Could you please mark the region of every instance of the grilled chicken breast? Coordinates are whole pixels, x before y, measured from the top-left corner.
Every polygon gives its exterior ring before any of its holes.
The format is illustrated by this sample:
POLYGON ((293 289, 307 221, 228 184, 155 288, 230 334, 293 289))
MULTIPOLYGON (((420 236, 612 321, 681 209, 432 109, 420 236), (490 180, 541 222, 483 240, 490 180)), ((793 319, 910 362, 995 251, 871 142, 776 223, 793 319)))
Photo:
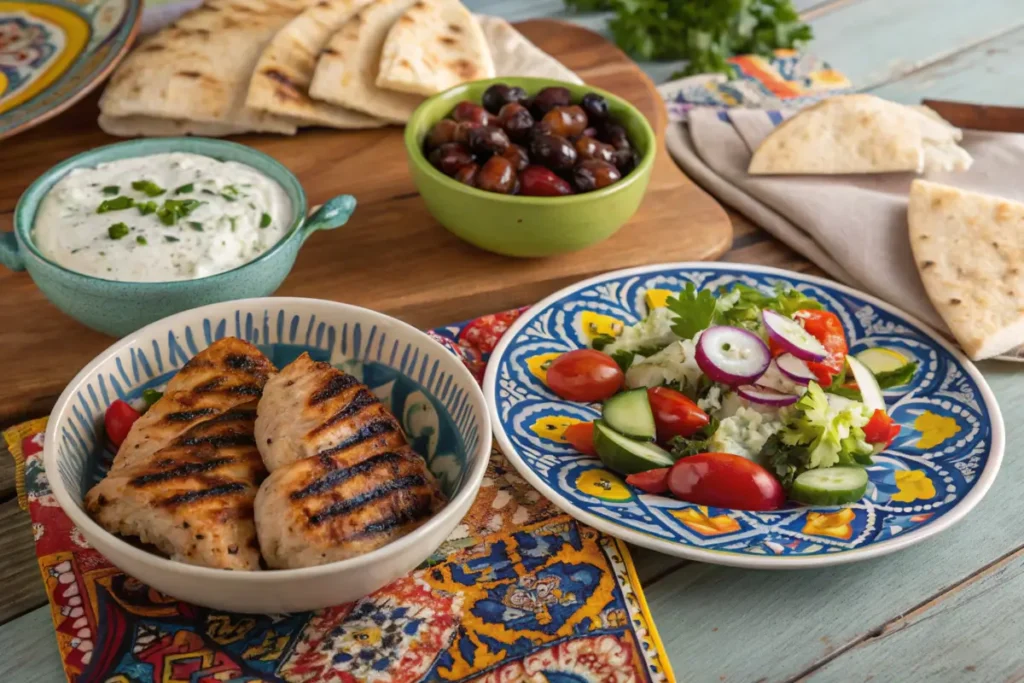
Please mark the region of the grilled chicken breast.
POLYGON ((275 369, 268 359, 255 347, 237 338, 229 337, 215 342, 184 365, 168 384, 163 396, 134 424, 118 451, 112 467, 113 471, 148 461, 150 456, 196 425, 234 408, 259 399, 265 383, 275 369))
POLYGON ((191 359, 168 384, 168 392, 136 422, 122 446, 107 477, 89 491, 85 500, 86 511, 102 526, 113 533, 137 537, 176 560, 214 568, 256 570, 261 566, 254 519, 254 498, 267 472, 255 443, 254 428, 257 401, 267 380, 276 369, 256 348, 240 340, 229 338, 220 340, 191 359))
POLYGON ((399 424, 363 383, 327 364, 315 362, 304 354, 268 381, 258 408, 255 439, 271 474, 261 487, 255 501, 256 527, 266 565, 275 568, 293 568, 317 565, 353 557, 374 550, 420 526, 445 504, 445 499, 423 459, 408 447, 399 424))

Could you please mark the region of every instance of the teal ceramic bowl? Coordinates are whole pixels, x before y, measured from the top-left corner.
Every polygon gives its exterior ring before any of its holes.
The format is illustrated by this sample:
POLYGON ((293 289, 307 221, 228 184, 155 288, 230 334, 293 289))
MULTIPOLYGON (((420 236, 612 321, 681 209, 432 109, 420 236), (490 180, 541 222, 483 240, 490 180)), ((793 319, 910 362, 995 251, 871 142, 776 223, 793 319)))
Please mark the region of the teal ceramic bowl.
POLYGON ((204 305, 238 299, 267 296, 276 290, 292 268, 299 248, 313 232, 342 226, 355 209, 356 199, 348 194, 332 198, 307 218, 307 197, 297 178, 284 166, 266 154, 237 143, 203 138, 163 138, 126 141, 85 152, 56 165, 35 181, 20 198, 15 210, 13 233, 0 233, 0 262, 14 270, 27 270, 38 287, 57 308, 91 328, 115 336, 124 336, 150 323, 176 313, 204 305), (126 158, 172 152, 187 152, 245 164, 260 171, 281 185, 289 196, 293 209, 292 227, 280 241, 257 258, 230 271, 192 280, 164 282, 125 282, 102 279, 69 270, 44 257, 33 242, 32 229, 38 207, 51 188, 71 170, 126 158))
POLYGON ((639 207, 649 182, 656 153, 656 135, 643 114, 626 101, 607 92, 590 86, 539 78, 507 77, 462 84, 428 99, 415 111, 405 129, 405 144, 413 179, 431 214, 450 232, 482 249, 510 256, 541 257, 579 250, 608 238, 627 222, 639 207), (531 95, 548 86, 561 86, 570 90, 576 103, 588 92, 596 92, 607 99, 612 117, 626 129, 630 140, 643 158, 636 169, 615 184, 590 193, 560 197, 529 197, 504 195, 483 191, 460 183, 434 168, 424 156, 423 145, 426 136, 435 123, 448 116, 459 101, 468 100, 479 103, 485 90, 496 82, 521 87, 531 95))

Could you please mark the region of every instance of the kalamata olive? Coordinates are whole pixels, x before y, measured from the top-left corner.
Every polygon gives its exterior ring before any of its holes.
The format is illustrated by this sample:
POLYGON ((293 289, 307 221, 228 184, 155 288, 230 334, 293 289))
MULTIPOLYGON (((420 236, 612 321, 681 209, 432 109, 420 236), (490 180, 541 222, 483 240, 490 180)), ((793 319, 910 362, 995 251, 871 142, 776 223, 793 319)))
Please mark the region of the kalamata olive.
POLYGON ((429 132, 426 138, 426 145, 428 149, 435 149, 443 144, 455 141, 454 136, 456 127, 458 126, 457 122, 451 119, 443 119, 434 125, 429 132))
POLYGON ((471 151, 476 154, 485 156, 492 154, 500 154, 508 148, 510 141, 507 135, 501 128, 494 126, 482 126, 469 131, 469 146, 471 151))
POLYGON ((455 120, 460 122, 465 121, 475 122, 484 125, 492 125, 492 117, 483 107, 470 101, 466 100, 458 103, 453 111, 452 115, 455 120))
POLYGON ((517 178, 512 162, 501 156, 492 156, 483 166, 477 174, 476 184, 479 189, 496 193, 509 194, 513 191, 517 178))
POLYGON ((533 161, 556 171, 571 169, 577 161, 577 151, 566 138, 551 134, 543 134, 533 136, 530 149, 533 161))
POLYGON ((580 160, 587 159, 597 159, 608 162, 613 162, 616 150, 609 145, 600 142, 590 137, 582 136, 576 139, 574 145, 580 160))
POLYGON ((594 159, 586 159, 576 165, 572 172, 573 184, 578 192, 587 192, 605 187, 614 183, 621 179, 621 174, 615 166, 606 162, 594 159))
POLYGON ((562 196, 572 194, 572 189, 569 183, 549 169, 536 165, 529 165, 520 174, 520 194, 527 196, 562 196))
POLYGON ((529 156, 525 148, 517 144, 510 144, 502 154, 500 155, 512 162, 517 172, 521 171, 529 165, 530 161, 529 156))
POLYGON ((556 107, 563 106, 568 106, 571 102, 571 94, 569 90, 563 87, 547 87, 538 92, 532 99, 530 107, 531 112, 536 119, 540 119, 550 111, 556 107))
POLYGON ((600 127, 598 131, 598 139, 606 143, 610 144, 617 149, 629 149, 631 146, 625 129, 620 125, 612 123, 608 123, 600 127))
POLYGON ((621 149, 615 150, 613 162, 623 176, 631 172, 639 164, 639 156, 633 149, 621 149))
POLYGON ((580 106, 572 105, 563 107, 557 107, 548 112, 541 121, 548 124, 553 133, 567 138, 581 134, 583 130, 587 128, 587 116, 580 106))
POLYGON ((458 169, 454 175, 454 179, 468 186, 475 187, 477 176, 480 168, 478 164, 472 163, 458 169))
POLYGON ((492 114, 497 115, 503 106, 509 103, 515 102, 519 102, 528 98, 526 93, 521 87, 513 87, 503 84, 496 84, 489 87, 484 93, 482 97, 482 103, 485 109, 492 114))
POLYGON ((581 100, 580 105, 587 114, 590 120, 596 124, 605 121, 608 117, 608 104, 604 97, 596 93, 588 93, 581 100))
POLYGON ((597 129, 592 126, 587 128, 582 132, 582 136, 593 138, 597 138, 597 129))
POLYGON ((520 103, 513 102, 505 105, 500 110, 498 118, 501 125, 510 139, 519 142, 526 141, 529 137, 535 121, 529 110, 520 103))
POLYGON ((433 165, 447 175, 452 176, 462 167, 473 163, 473 158, 467 146, 453 142, 444 144, 431 153, 429 159, 433 165))
POLYGON ((453 134, 453 141, 468 146, 471 131, 484 126, 481 123, 469 121, 458 122, 453 134))

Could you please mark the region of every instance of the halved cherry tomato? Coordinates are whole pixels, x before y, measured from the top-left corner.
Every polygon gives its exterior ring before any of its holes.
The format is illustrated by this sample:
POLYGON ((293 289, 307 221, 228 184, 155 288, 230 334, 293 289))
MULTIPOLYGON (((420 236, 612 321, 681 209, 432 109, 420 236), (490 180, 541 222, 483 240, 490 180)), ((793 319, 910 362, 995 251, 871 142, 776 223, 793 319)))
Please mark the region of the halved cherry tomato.
POLYGON ((673 495, 679 499, 701 505, 746 510, 776 510, 785 503, 785 493, 780 483, 767 469, 748 459, 728 453, 704 453, 682 458, 672 467, 668 476, 668 486, 673 495))
POLYGON ((709 416, 695 403, 683 394, 667 387, 656 387, 647 390, 649 402, 654 415, 658 442, 665 444, 677 435, 688 439, 709 423, 709 416))
POLYGON ((645 492, 653 494, 661 494, 669 491, 668 479, 669 473, 671 468, 659 468, 638 473, 632 474, 626 477, 626 482, 631 485, 645 492))
POLYGON ((104 417, 104 423, 107 436, 114 445, 118 447, 123 443, 135 421, 142 415, 123 400, 115 400, 108 408, 104 417))
POLYGON ((884 443, 887 448, 899 434, 901 428, 899 424, 894 423, 891 417, 884 411, 880 409, 876 409, 870 420, 864 427, 865 439, 870 443, 884 443))
POLYGON ((547 383, 550 389, 560 397, 571 401, 588 402, 602 401, 612 396, 623 386, 624 374, 616 362, 608 355, 592 349, 578 349, 564 354, 552 361, 547 372, 547 383))
POLYGON ((579 452, 586 455, 595 456, 597 455, 593 440, 594 426, 593 422, 584 422, 570 425, 564 431, 563 435, 566 440, 571 445, 579 452))
POLYGON ((800 310, 793 313, 793 318, 801 322, 807 332, 816 338, 825 348, 829 354, 827 358, 820 362, 807 362, 808 366, 824 387, 830 384, 834 376, 840 374, 844 367, 848 348, 847 342, 840 319, 833 312, 818 310, 800 310))

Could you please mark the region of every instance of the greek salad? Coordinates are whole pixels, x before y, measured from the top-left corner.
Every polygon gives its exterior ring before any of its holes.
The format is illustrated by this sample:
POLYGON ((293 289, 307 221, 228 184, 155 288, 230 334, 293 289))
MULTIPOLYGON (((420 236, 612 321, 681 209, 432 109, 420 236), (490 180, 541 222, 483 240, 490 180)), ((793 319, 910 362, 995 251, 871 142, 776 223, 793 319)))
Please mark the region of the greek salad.
POLYGON ((656 307, 648 292, 649 311, 645 319, 612 335, 597 335, 590 348, 571 351, 552 360, 547 368, 546 385, 562 399, 580 402, 602 402, 600 419, 569 425, 563 438, 581 453, 599 457, 606 467, 626 476, 626 482, 649 494, 668 494, 696 504, 747 510, 775 510, 791 502, 827 506, 854 503, 865 494, 872 457, 890 445, 901 429, 888 414, 882 391, 909 382, 918 367, 914 360, 895 365, 884 349, 869 349, 851 356, 840 319, 819 302, 792 288, 780 287, 771 295, 739 283, 716 292, 688 286, 656 307))

